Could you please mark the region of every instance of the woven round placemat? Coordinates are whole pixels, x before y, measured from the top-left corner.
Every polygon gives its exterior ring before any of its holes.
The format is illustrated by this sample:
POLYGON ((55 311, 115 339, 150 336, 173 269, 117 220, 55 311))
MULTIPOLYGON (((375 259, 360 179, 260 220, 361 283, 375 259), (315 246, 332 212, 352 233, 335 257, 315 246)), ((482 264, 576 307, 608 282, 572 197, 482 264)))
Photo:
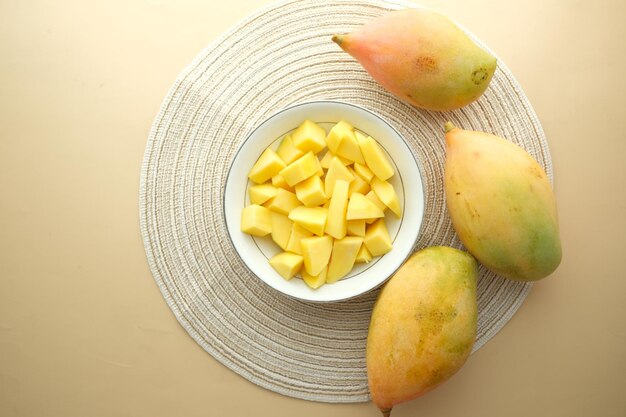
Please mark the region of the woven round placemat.
MULTIPOLYGON (((327 402, 360 402, 369 400, 365 362, 365 345, 371 310, 378 290, 345 302, 323 304, 303 302, 283 296, 253 276, 235 252, 226 234, 221 205, 227 169, 239 144, 251 130, 271 114, 293 104, 312 100, 331 99, 357 104, 384 116, 409 142, 421 160, 426 195, 424 225, 415 249, 436 245, 460 246, 446 211, 442 179, 444 159, 443 124, 448 119, 462 128, 488 131, 510 139, 530 152, 544 167, 552 179, 551 163, 546 141, 539 122, 517 82, 502 62, 483 98, 460 110, 444 113, 422 111, 401 102, 382 89, 352 58, 330 41, 331 34, 348 32, 389 10, 413 5, 405 2, 370 0, 290 1, 276 2, 242 21, 205 49, 178 77, 164 101, 150 132, 141 173, 140 208, 141 228, 151 271, 166 301, 183 327, 205 350, 229 368, 258 385, 289 396, 327 402)), ((506 280, 481 268, 478 289, 479 322, 475 351, 496 334, 513 315, 530 290, 530 285, 506 280)))

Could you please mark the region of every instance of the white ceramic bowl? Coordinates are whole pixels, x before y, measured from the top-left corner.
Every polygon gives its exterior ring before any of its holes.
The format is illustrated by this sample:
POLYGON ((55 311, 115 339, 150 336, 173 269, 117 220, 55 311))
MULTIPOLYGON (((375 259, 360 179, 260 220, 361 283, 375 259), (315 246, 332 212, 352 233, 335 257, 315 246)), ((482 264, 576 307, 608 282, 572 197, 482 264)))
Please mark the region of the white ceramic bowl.
POLYGON ((252 272, 271 287, 285 294, 303 300, 323 302, 343 300, 357 296, 373 289, 385 282, 402 264, 410 254, 419 234, 424 211, 424 191, 418 163, 406 142, 394 128, 379 116, 363 108, 350 104, 331 101, 316 101, 293 106, 280 111, 267 119, 253 131, 242 143, 235 156, 227 176, 224 197, 224 214, 229 235, 239 255, 252 272), (260 155, 269 146, 276 150, 282 138, 300 125, 305 119, 309 119, 324 127, 328 131, 334 124, 343 119, 363 133, 376 139, 386 152, 397 173, 389 181, 397 192, 403 211, 403 216, 399 219, 387 209, 385 219, 394 247, 388 254, 374 258, 369 264, 357 264, 345 278, 333 284, 327 284, 315 290, 311 289, 298 276, 288 281, 281 277, 268 263, 269 258, 282 250, 268 237, 253 237, 240 231, 241 210, 249 204, 248 187, 252 185, 246 176, 260 155))

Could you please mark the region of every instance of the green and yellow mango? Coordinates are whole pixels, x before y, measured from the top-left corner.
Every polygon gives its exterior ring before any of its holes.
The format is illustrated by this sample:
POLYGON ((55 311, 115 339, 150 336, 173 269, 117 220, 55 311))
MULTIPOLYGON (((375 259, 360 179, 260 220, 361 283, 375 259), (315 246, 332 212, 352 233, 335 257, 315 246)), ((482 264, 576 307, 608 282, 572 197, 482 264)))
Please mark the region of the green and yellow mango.
POLYGON ((446 129, 445 191, 447 206, 455 230, 463 244, 472 255, 487 268, 501 275, 514 280, 531 281, 542 279, 550 274, 558 267, 562 256, 555 196, 545 171, 524 149, 509 141, 491 134, 459 129, 448 123, 446 129))

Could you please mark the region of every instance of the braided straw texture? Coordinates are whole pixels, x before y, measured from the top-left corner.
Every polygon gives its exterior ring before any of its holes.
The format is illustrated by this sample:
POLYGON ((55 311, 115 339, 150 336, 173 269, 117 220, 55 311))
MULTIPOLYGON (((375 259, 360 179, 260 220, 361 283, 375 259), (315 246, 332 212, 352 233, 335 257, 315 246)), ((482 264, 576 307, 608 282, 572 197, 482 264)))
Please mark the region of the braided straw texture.
MULTIPOLYGON (((386 11, 412 5, 406 2, 373 0, 282 0, 259 11, 238 24, 210 45, 178 76, 152 126, 142 167, 140 197, 140 223, 150 268, 164 298, 183 327, 211 356, 253 383, 288 396, 324 402, 361 402, 369 400, 365 362, 365 347, 370 315, 378 290, 345 302, 323 304, 302 302, 279 294, 250 273, 227 238, 221 204, 227 170, 239 144, 253 128, 279 109, 301 102, 328 99, 353 103, 379 113, 405 137, 421 159, 426 195, 424 225, 415 249, 436 245, 460 246, 446 211, 443 186, 444 147, 443 123, 448 120, 463 128, 493 132, 522 146, 542 164, 552 179, 552 169, 547 143, 537 118, 516 80, 501 62, 487 92, 476 102, 460 110, 444 113, 423 111, 402 103, 381 88, 354 60, 330 40, 332 34, 349 32, 386 11)), ((505 280, 481 268, 478 289, 479 321, 475 351, 498 332, 513 315, 530 290, 532 285, 505 280)))

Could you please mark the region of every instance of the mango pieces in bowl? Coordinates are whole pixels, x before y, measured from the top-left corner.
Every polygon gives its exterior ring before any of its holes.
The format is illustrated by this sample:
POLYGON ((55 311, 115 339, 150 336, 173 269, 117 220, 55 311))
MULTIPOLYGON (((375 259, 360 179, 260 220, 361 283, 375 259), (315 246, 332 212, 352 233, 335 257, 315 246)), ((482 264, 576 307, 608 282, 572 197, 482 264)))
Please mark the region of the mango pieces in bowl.
POLYGON ((402 210, 395 188, 387 180, 395 174, 394 168, 376 140, 356 130, 345 120, 338 121, 327 133, 325 129, 311 120, 305 120, 294 132, 283 137, 277 149, 266 148, 248 173, 248 178, 256 184, 248 188, 250 204, 242 209, 240 231, 259 237, 270 235, 272 240, 282 251, 269 259, 269 264, 287 281, 299 274, 308 286, 315 290, 325 283, 335 283, 348 274, 356 263, 369 263, 373 258, 389 252, 393 247, 384 218, 386 209, 390 209, 396 217, 401 218, 402 210))
POLYGON ((348 299, 364 293, 380 285, 393 274, 411 252, 419 234, 424 210, 424 195, 419 164, 412 150, 396 130, 381 117, 363 108, 351 104, 331 101, 317 101, 296 105, 282 110, 266 119, 246 136, 235 154, 226 179, 223 208, 227 232, 235 250, 250 271, 268 285, 285 294, 302 300, 327 302, 348 299))

